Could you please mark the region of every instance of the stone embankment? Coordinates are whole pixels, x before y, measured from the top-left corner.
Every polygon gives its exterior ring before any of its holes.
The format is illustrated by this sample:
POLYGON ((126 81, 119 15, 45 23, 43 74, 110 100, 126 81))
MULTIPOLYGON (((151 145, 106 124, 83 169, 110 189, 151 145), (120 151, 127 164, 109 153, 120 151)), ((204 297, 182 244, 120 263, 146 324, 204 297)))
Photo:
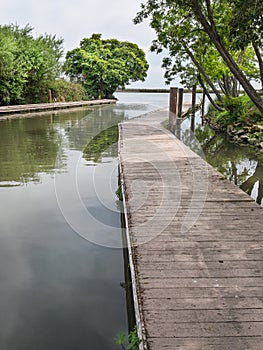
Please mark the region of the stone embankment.
POLYGON ((236 142, 245 144, 249 144, 263 150, 263 125, 250 125, 243 126, 240 122, 239 124, 229 125, 226 130, 229 137, 230 137, 236 142))
POLYGON ((237 123, 231 124, 227 126, 223 126, 217 123, 208 116, 207 115, 203 121, 211 127, 211 128, 217 132, 226 133, 230 141, 241 144, 248 144, 257 148, 263 151, 263 125, 259 124, 247 124, 237 123))

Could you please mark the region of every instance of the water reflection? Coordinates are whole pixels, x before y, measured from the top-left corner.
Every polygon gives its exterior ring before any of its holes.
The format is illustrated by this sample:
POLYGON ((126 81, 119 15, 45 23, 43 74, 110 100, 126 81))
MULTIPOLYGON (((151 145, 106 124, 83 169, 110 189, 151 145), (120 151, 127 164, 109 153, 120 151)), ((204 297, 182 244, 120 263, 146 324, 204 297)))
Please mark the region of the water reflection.
POLYGON ((116 106, 49 114, 22 119, 0 121, 0 332, 0 349, 39 350, 53 349, 51 350, 117 349, 113 339, 117 332, 127 330, 126 302, 125 291, 119 286, 124 278, 122 250, 108 248, 91 242, 104 242, 104 238, 122 247, 122 236, 119 211, 116 205, 116 195, 118 172, 117 149, 113 148, 116 137, 116 130, 113 126, 123 119, 139 115, 151 110, 141 104, 120 104, 116 106), (63 216, 57 200, 58 190, 63 196, 64 204, 90 239, 83 240, 67 222, 68 217, 63 216), (84 218, 78 205, 85 209, 84 218))
POLYGON ((258 204, 262 204, 263 194, 263 165, 261 165, 258 163, 256 167, 255 171, 253 175, 248 177, 241 185, 240 188, 247 193, 252 196, 252 191, 255 190, 256 190, 256 184, 257 186, 257 196, 256 200, 258 204))
POLYGON ((118 140, 118 127, 119 126, 115 125, 111 127, 104 130, 98 134, 88 143, 83 152, 84 156, 87 161, 91 161, 97 163, 101 161, 102 155, 105 157, 116 157, 117 146, 118 140))
MULTIPOLYGON (((119 103, 118 105, 88 110, 64 111, 53 113, 46 113, 36 118, 31 117, 25 118, 0 120, 0 187, 11 187, 25 184, 31 182, 37 183, 41 182, 41 174, 46 173, 53 174, 66 168, 66 161, 65 148, 82 151, 88 143, 89 147, 85 152, 85 158, 97 162, 101 160, 99 153, 104 151, 108 148, 95 150, 96 141, 101 142, 104 138, 108 138, 113 129, 107 130, 113 126, 115 126, 122 120, 137 116, 155 108, 140 103, 134 104, 124 104, 119 103), (97 136, 100 132, 104 132, 101 136, 97 136), (95 142, 92 138, 96 137, 95 142)), ((116 156, 116 151, 113 151, 109 156, 116 156)), ((109 147, 108 152, 112 152, 109 147)))
POLYGON ((216 133, 206 125, 203 125, 199 114, 196 115, 194 129, 192 118, 177 120, 175 134, 194 151, 203 157, 215 168, 230 180, 251 196, 258 204, 263 205, 263 154, 256 149, 248 145, 243 146, 230 142, 224 135, 216 133))
POLYGON ((75 123, 75 121, 91 112, 92 111, 78 111, 70 114, 70 118, 68 113, 50 113, 37 118, 11 119, 0 121, 0 187, 23 185, 31 181, 36 183, 41 181, 41 173, 47 173, 52 174, 56 169, 56 163, 61 169, 65 164, 62 153, 58 163, 57 160, 61 143, 64 135, 68 133, 70 129, 75 123))

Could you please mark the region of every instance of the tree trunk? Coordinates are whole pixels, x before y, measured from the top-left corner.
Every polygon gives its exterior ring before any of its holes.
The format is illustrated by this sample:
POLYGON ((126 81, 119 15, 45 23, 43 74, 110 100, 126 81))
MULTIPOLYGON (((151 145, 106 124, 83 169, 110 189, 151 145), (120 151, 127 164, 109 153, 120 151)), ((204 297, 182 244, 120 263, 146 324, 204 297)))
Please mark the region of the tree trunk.
POLYGON ((259 49, 255 43, 253 41, 252 43, 253 47, 257 57, 259 65, 260 72, 260 76, 262 88, 263 91, 263 62, 261 54, 259 49))
POLYGON ((222 102, 222 97, 220 93, 215 86, 210 78, 206 73, 204 69, 201 64, 197 61, 195 57, 191 51, 187 46, 187 45, 183 40, 183 45, 187 53, 192 61, 198 69, 198 70, 204 77, 204 78, 217 97, 220 102, 222 102))
POLYGON ((227 96, 227 93, 225 89, 224 84, 221 80, 218 80, 218 84, 224 95, 227 96))
POLYGON ((194 11, 205 31, 215 46, 221 56, 233 74, 240 83, 249 97, 262 114, 263 112, 263 101, 257 93, 246 77, 242 71, 238 66, 223 43, 220 36, 219 36, 213 23, 209 24, 203 13, 198 0, 192 0, 193 8, 194 11))
POLYGON ((200 73, 197 78, 205 94, 208 98, 211 104, 219 111, 223 111, 224 109, 216 104, 216 103, 211 96, 204 83, 202 79, 200 73))
POLYGON ((237 79, 233 76, 231 77, 232 81, 232 96, 234 97, 238 97, 238 83, 237 79))

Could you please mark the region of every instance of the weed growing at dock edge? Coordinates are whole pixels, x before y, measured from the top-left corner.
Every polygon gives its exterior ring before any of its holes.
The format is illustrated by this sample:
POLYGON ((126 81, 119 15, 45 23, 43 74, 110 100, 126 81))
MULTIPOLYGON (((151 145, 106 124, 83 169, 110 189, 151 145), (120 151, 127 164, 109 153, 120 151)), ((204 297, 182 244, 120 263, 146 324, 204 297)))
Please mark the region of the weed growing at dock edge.
POLYGON ((116 193, 117 196, 120 201, 123 201, 123 195, 121 185, 119 185, 118 188, 115 193, 116 193))
POLYGON ((141 341, 138 337, 137 331, 137 327, 135 326, 133 330, 129 333, 128 337, 128 341, 129 343, 125 348, 125 343, 127 343, 126 335, 122 332, 120 332, 115 336, 114 340, 116 345, 120 345, 123 350, 139 350, 139 345, 141 341))

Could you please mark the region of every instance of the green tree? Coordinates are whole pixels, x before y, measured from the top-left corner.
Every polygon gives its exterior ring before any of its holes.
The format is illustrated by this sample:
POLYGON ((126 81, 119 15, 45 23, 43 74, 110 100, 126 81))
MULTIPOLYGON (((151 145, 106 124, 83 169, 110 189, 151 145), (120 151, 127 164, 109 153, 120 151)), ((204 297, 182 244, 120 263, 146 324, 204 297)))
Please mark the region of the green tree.
POLYGON ((31 37, 30 40, 26 40, 21 43, 21 48, 27 59, 27 80, 24 95, 25 103, 31 102, 36 103, 47 100, 48 91, 50 82, 56 79, 61 75, 62 69, 62 65, 60 61, 63 52, 62 47, 63 40, 51 35, 45 34, 35 39, 31 37))
POLYGON ((261 84, 263 90, 263 61, 262 57, 263 41, 263 2, 260 0, 249 0, 245 1, 241 0, 231 0, 230 3, 233 8, 233 13, 235 14, 231 22, 231 28, 230 35, 233 41, 234 48, 235 47, 243 49, 250 44, 253 46, 258 62, 260 73, 261 84))
POLYGON ((11 25, 7 26, 0 26, 0 104, 4 105, 9 104, 47 102, 48 88, 50 82, 60 76, 62 66, 60 62, 63 53, 62 46, 63 40, 47 34, 34 38, 32 33, 33 29, 28 24, 25 28, 20 28, 16 25, 11 25))
POLYGON ((66 73, 73 82, 81 82, 85 88, 88 94, 92 98, 107 98, 111 97, 118 87, 124 88, 126 84, 140 80, 144 81, 148 68, 148 64, 145 57, 145 53, 134 43, 118 41, 117 39, 101 39, 101 34, 94 34, 89 38, 83 39, 80 43, 80 47, 68 52, 66 56, 66 61, 64 67, 66 73))
MULTIPOLYGON (((150 18, 150 24, 157 34, 157 39, 153 44, 156 51, 161 50, 163 46, 174 52, 178 51, 181 55, 176 57, 183 62, 185 58, 191 60, 200 74, 220 100, 218 90, 210 77, 206 72, 200 61, 202 51, 206 54, 207 50, 212 44, 220 56, 220 60, 224 62, 232 76, 242 85, 247 94, 260 111, 263 112, 263 102, 259 95, 254 88, 239 63, 237 57, 239 57, 237 49, 241 50, 245 49, 233 45, 235 34, 232 30, 234 21, 237 15, 238 0, 230 2, 226 0, 214 1, 207 0, 203 1, 199 0, 148 0, 145 4, 141 5, 141 10, 137 15, 135 19, 135 23, 140 23, 146 18, 150 18)), ((250 12, 249 17, 253 22, 258 21, 258 18, 262 19, 262 12, 250 12)), ((248 40, 245 47, 252 42, 248 40)))
POLYGON ((19 54, 19 49, 16 41, 14 37, 14 30, 10 27, 4 26, 0 28, 0 48, 1 46, 0 55, 0 104, 3 105, 9 104, 10 102, 17 101, 21 101, 26 80, 26 68, 23 62, 23 58, 19 54))

